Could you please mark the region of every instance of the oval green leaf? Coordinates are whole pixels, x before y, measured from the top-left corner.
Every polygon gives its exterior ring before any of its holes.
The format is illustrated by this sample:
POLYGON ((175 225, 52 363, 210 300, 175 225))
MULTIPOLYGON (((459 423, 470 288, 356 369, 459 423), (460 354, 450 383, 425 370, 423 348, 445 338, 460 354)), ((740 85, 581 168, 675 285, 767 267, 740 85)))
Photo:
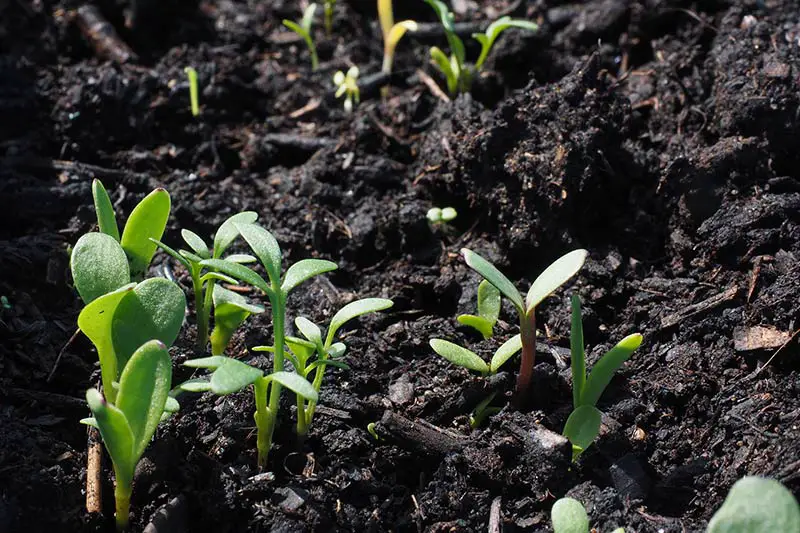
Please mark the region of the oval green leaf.
POLYGON ((317 347, 322 348, 322 334, 319 327, 308 319, 304 317, 297 317, 295 320, 295 324, 297 328, 308 341, 312 343, 317 347))
POLYGON ((128 260, 120 244, 112 237, 106 234, 92 232, 80 237, 73 249, 70 261, 74 284, 82 300, 87 304, 99 297, 115 290, 130 282, 130 276, 128 260))
POLYGON ((171 203, 169 194, 166 190, 159 188, 150 193, 135 207, 127 221, 121 239, 121 244, 128 257, 132 279, 136 280, 144 277, 157 247, 150 239, 160 240, 163 235, 170 212, 171 203))
POLYGON ((275 238, 270 232, 263 228, 254 224, 237 224, 234 225, 239 231, 242 236, 247 242, 266 270, 273 286, 277 286, 280 284, 281 264, 281 250, 275 238))
POLYGON ((96 426, 99 430, 106 448, 114 464, 117 477, 117 483, 130 487, 138 458, 135 458, 135 439, 124 413, 104 399, 101 393, 95 389, 89 389, 86 393, 86 399, 93 416, 96 426))
POLYGON ((286 294, 301 283, 315 276, 338 269, 337 264, 330 261, 315 259, 303 259, 292 265, 287 269, 280 289, 286 294))
POLYGON ((211 390, 214 394, 221 395, 226 395, 236 392, 253 383, 264 375, 262 371, 238 360, 226 357, 224 361, 214 371, 210 380, 211 390))
POLYGON ((611 380, 614 374, 642 343, 643 338, 641 334, 636 333, 628 336, 623 339, 613 348, 603 355, 597 363, 593 366, 592 370, 587 379, 581 395, 581 405, 596 405, 600 397, 611 380))
POLYGON ((454 364, 465 368, 485 374, 489 373, 490 367, 475 353, 467 349, 448 341, 441 339, 430 339, 429 343, 433 350, 445 359, 454 364))
POLYGON ((492 374, 496 373, 504 364, 518 352, 521 350, 522 346, 521 335, 517 334, 509 339, 500 346, 495 353, 492 358, 490 366, 490 370, 492 374))
POLYGON ((489 322, 493 328, 499 316, 501 305, 501 295, 498 289, 488 281, 484 279, 479 285, 478 290, 478 314, 489 322))
POLYGON ((583 451, 587 449, 592 443, 599 433, 602 419, 602 414, 598 409, 591 405, 583 405, 572 411, 568 418, 563 431, 564 436, 568 438, 572 444, 574 449, 573 460, 583 451))
POLYGON ((800 506, 790 491, 776 480, 753 476, 746 476, 735 483, 721 506, 713 516, 708 525, 707 533, 770 533, 800 531, 800 506))
POLYGON ((100 232, 114 238, 115 241, 119 242, 120 236, 113 205, 107 192, 100 180, 94 179, 92 183, 92 193, 100 232))
POLYGON ((483 317, 466 314, 457 316, 457 321, 461 324, 472 328, 476 330, 482 335, 484 339, 490 339, 493 333, 493 324, 483 317))
POLYGON ((381 298, 365 298, 350 303, 341 308, 332 318, 329 327, 325 343, 325 346, 330 346, 336 333, 347 322, 355 318, 369 313, 376 312, 388 309, 393 306, 392 300, 381 298))
POLYGON ((512 282, 493 265, 488 261, 478 254, 464 247, 461 251, 468 266, 474 270, 492 284, 505 296, 509 299, 522 316, 525 312, 524 304, 521 295, 512 282))
POLYGON ((587 251, 582 249, 578 249, 564 255, 555 261, 540 274, 533 283, 526 296, 526 311, 529 312, 539 305, 539 303, 565 283, 577 273, 583 265, 588 255, 587 251))
POLYGON ((234 215, 228 218, 218 229, 214 237, 213 258, 220 258, 227 248, 228 248, 240 233, 235 224, 252 224, 257 220, 258 216, 256 212, 250 211, 246 211, 234 215))
POLYGON ((578 501, 572 498, 566 497, 556 501, 551 510, 551 519, 554 533, 587 533, 589 530, 589 518, 583 505, 578 501))
POLYGON ((204 259, 211 258, 211 254, 205 241, 197 234, 187 229, 181 229, 181 235, 184 241, 196 254, 204 259))
POLYGON ((318 402, 318 394, 311 383, 306 379, 295 373, 283 371, 279 371, 267 376, 271 380, 276 382, 309 401, 318 402))

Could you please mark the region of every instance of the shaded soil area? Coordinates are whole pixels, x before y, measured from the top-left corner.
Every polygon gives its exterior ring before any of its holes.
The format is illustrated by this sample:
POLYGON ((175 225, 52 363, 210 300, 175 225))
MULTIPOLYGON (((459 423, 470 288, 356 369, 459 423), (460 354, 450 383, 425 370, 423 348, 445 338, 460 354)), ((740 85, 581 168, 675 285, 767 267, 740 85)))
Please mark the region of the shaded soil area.
MULTIPOLYGON (((108 532, 111 521, 85 513, 85 391, 100 379, 89 340, 74 335, 80 303, 69 282, 69 246, 95 224, 89 184, 98 176, 124 214, 156 185, 168 188, 174 206, 165 242, 177 244, 181 227, 208 237, 223 219, 240 210, 254 210, 282 245, 286 264, 311 256, 334 260, 340 269, 292 293, 289 314, 324 322, 354 297, 392 297, 395 307, 346 329, 349 370, 329 370, 310 437, 300 445, 294 438, 289 397, 267 474, 256 471, 252 394, 186 396, 180 412, 160 428, 139 469, 132 504, 134 530, 202 532, 389 531, 486 531, 495 504, 504 531, 547 531, 554 498, 569 494, 583 500, 598 531, 700 532, 735 480, 748 473, 773 476, 800 495, 800 350, 797 339, 800 286, 800 29, 798 1, 717 1, 459 2, 458 20, 483 22, 506 12, 540 22, 538 34, 510 32, 501 38, 472 94, 445 103, 423 83, 424 73, 442 82, 428 62, 430 45, 445 45, 437 31, 423 31, 400 43, 390 97, 366 85, 362 103, 348 116, 333 96, 332 73, 356 64, 365 78, 380 71, 382 44, 373 1, 339 0, 331 38, 316 30, 322 68, 311 73, 304 44, 281 27, 282 18, 299 19, 303 7, 295 1, 99 2, 97 7, 137 56, 122 65, 99 58, 73 20, 77 2, 6 2, 0 10, 0 296, 0 531, 108 532), (474 311, 478 279, 457 253, 464 246, 485 255, 524 288, 550 262, 571 248, 587 248, 591 257, 575 282, 543 303, 537 319, 542 338, 530 408, 521 412, 509 404, 514 377, 503 372, 489 383, 436 357, 427 344, 432 336, 458 341, 486 357, 516 329, 512 308, 504 308, 497 337, 486 342, 456 323, 456 314, 474 311), (601 436, 574 466, 564 444, 542 428, 560 432, 571 408, 570 373, 559 355, 569 346, 569 296, 581 294, 590 363, 623 336, 641 331, 646 342, 614 380, 598 406, 606 413, 601 436), (500 411, 482 430, 469 430, 468 415, 494 386, 500 411), (190 65, 200 74, 202 116, 192 118, 183 69, 190 65), (430 226, 424 215, 431 206, 454 206, 460 215, 447 226, 430 226), (366 430, 375 421, 380 441, 366 430)), ((269 313, 256 317, 235 338, 230 354, 268 369, 269 359, 247 348, 271 342, 269 313)), ((192 375, 178 364, 196 354, 192 311, 173 354, 177 381, 192 375)), ((396 18, 434 22, 432 10, 421 1, 396 2, 396 18)), ((189 290, 188 274, 159 254, 151 274, 173 276, 189 290)), ((107 473, 105 506, 112 517, 111 474, 107 473)))

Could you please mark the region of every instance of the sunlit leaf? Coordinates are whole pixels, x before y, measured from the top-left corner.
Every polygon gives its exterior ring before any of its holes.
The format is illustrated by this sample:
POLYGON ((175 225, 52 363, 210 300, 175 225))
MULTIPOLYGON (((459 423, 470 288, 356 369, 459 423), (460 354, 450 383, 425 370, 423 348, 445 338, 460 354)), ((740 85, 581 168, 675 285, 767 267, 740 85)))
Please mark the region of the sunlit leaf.
POLYGON ((222 355, 236 330, 251 314, 258 314, 264 311, 263 307, 251 304, 242 296, 219 285, 215 285, 212 292, 215 325, 210 337, 213 355, 222 355))
POLYGON ((318 275, 335 270, 339 267, 331 261, 315 259, 303 259, 292 265, 287 269, 280 289, 286 294, 298 285, 311 278, 318 275))
POLYGON ((130 264, 131 278, 135 280, 142 278, 146 273, 157 247, 150 239, 161 240, 169 216, 171 205, 170 197, 166 190, 159 188, 150 193, 132 211, 125 225, 120 242, 128 257, 130 264))
POLYGON ((223 395, 234 393, 253 383, 263 376, 263 372, 260 370, 235 359, 227 358, 213 371, 210 381, 211 385, 211 390, 214 394, 223 395))
POLYGON ((95 389, 89 389, 86 393, 86 399, 105 446, 114 464, 117 477, 116 482, 125 486, 130 486, 137 460, 135 456, 135 439, 124 413, 119 409, 105 400, 100 392, 95 389))
POLYGON ((326 346, 330 346, 335 335, 342 326, 350 320, 369 313, 385 310, 393 306, 392 300, 381 298, 365 298, 350 303, 341 308, 332 318, 329 327, 325 343, 326 346))
POLYGON ((441 339, 430 339, 429 343, 435 352, 450 362, 456 365, 485 374, 490 373, 490 367, 475 353, 467 349, 448 341, 441 339))
POLYGON ((643 339, 642 335, 637 333, 626 337, 610 350, 601 357, 593 367, 587 379, 581 395, 581 405, 588 405, 592 406, 596 405, 600 397, 611 380, 615 372, 630 358, 633 353, 641 344, 643 339))
POLYGON ((535 23, 527 20, 513 19, 509 16, 504 16, 490 24, 483 34, 476 33, 471 36, 481 43, 481 52, 479 57, 475 64, 475 69, 480 69, 486 59, 498 36, 505 30, 511 28, 517 28, 532 31, 537 31, 540 27, 535 23))
POLYGON ((260 276, 256 272, 249 268, 237 263, 233 263, 226 260, 218 259, 209 259, 200 261, 201 266, 218 270, 239 280, 249 284, 269 294, 271 291, 269 284, 260 276))
POLYGON ((734 484, 723 503, 708 523, 707 533, 763 533, 794 532, 800 531, 800 506, 790 490, 774 479, 752 476, 745 476, 734 484))
POLYGON ((521 334, 517 334, 506 341, 499 347, 493 356, 490 365, 491 373, 495 373, 499 371, 500 368, 522 348, 521 334))
POLYGON ((320 328, 315 324, 306 318, 304 317, 297 317, 295 320, 295 324, 297 328, 309 342, 313 343, 317 347, 322 348, 322 334, 320 328))
POLYGON ((155 243, 157 247, 162 249, 162 250, 185 266, 188 270, 191 267, 190 259, 186 257, 180 253, 159 240, 153 239, 151 237, 151 241, 155 243))
POLYGON ((181 229, 181 235, 185 243, 200 257, 207 259, 211 257, 211 254, 205 241, 197 234, 187 229, 181 229))
POLYGON ((252 224, 257 220, 258 216, 256 212, 248 211, 234 214, 221 224, 214 237, 213 252, 213 258, 219 259, 236 238, 240 234, 235 224, 252 224))
POLYGON ((509 299, 521 315, 525 313, 524 303, 521 295, 512 282, 493 265, 488 261, 478 254, 464 247, 461 251, 468 266, 474 270, 492 284, 505 296, 509 299))
POLYGON ((528 313, 541 303, 544 299, 577 274, 585 262, 588 252, 582 249, 578 249, 568 253, 558 259, 545 269, 536 279, 527 293, 525 306, 528 313))
POLYGON ((592 443, 599 433, 602 418, 602 414, 597 408, 592 405, 583 405, 573 410, 566 422, 563 433, 569 440, 576 449, 573 454, 573 461, 583 451, 587 449, 592 443))
POLYGON ((551 512, 551 520, 554 533, 587 533, 590 528, 589 518, 583 505, 578 501, 572 498, 567 498, 558 499, 553 506, 551 512))
POLYGON ((103 185, 98 179, 94 179, 92 183, 92 193, 100 232, 108 235, 118 242, 121 241, 113 205, 107 192, 103 185))
POLYGON ((466 326, 471 327, 479 332, 483 337, 485 339, 491 338, 493 331, 493 323, 482 317, 473 315, 466 314, 457 316, 457 321, 466 326))
POLYGON ((279 371, 267 376, 269 379, 278 383, 309 401, 318 402, 318 397, 317 392, 309 381, 295 373, 283 371, 279 371))
POLYGON ((281 251, 279 246, 273 235, 265 229, 254 224, 235 224, 242 236, 247 242, 266 270, 273 285, 279 285, 281 270, 281 251))
POLYGON ((126 255, 119 243, 112 237, 103 233, 93 233, 82 235, 73 248, 70 261, 74 284, 83 301, 87 304, 99 297, 115 290, 130 282, 130 276, 128 260, 126 255))

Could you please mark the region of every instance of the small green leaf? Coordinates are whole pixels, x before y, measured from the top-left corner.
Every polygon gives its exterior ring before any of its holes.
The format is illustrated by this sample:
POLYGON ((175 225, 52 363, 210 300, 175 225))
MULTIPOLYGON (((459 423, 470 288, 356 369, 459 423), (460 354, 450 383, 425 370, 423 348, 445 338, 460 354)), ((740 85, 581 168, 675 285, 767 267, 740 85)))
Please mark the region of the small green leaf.
POLYGON ((577 294, 573 294, 571 301, 571 327, 570 336, 571 358, 571 368, 573 383, 573 408, 575 409, 581 405, 581 398, 585 385, 586 379, 585 352, 581 312, 581 305, 580 298, 577 294))
POLYGON ((108 403, 96 389, 89 389, 86 393, 86 399, 107 450, 114 464, 117 477, 116 482, 130 488, 138 459, 135 455, 136 444, 133 433, 123 412, 112 404, 108 403))
POLYGON ((306 370, 308 373, 319 367, 326 366, 331 366, 347 370, 351 368, 345 363, 340 361, 329 359, 315 361, 308 366, 306 370))
POLYGON ((501 367, 522 348, 521 334, 517 334, 509 339, 498 348, 492 358, 490 366, 490 370, 492 374, 498 372, 501 367))
POLYGON ((458 322, 466 326, 471 327, 478 331, 482 335, 484 339, 490 339, 493 333, 493 324, 485 318, 479 316, 464 314, 457 317, 458 322))
POLYGON ((456 365, 485 374, 490 373, 490 367, 475 353, 467 349, 448 341, 440 339, 430 339, 429 343, 435 352, 450 362, 456 365))
POLYGON ((589 518, 583 505, 578 501, 572 498, 561 498, 555 502, 551 510, 551 519, 554 533, 589 533, 589 518))
POLYGON ((280 289, 286 294, 298 285, 307 280, 315 276, 335 270, 339 267, 331 261, 315 259, 303 259, 292 265, 287 269, 280 289))
POLYGON ((203 368, 213 370, 215 370, 221 366, 224 362, 230 358, 223 356, 213 356, 209 357, 194 359, 183 362, 183 365, 192 368, 203 368))
POLYGON ((218 259, 209 259, 199 262, 203 266, 220 271, 235 278, 251 285, 263 291, 268 294, 272 292, 269 285, 264 279, 251 269, 237 263, 233 263, 226 260, 218 259))
POLYGON ((501 296, 499 290, 487 280, 483 280, 479 285, 478 290, 478 314, 489 322, 492 326, 498 321, 501 305, 501 296))
POLYGON ((120 237, 115 214, 114 209, 109 196, 103 185, 98 179, 94 179, 92 183, 92 191, 94 203, 98 221, 98 225, 101 233, 108 235, 119 243, 120 237))
POLYGON ((178 394, 182 392, 193 392, 200 393, 212 390, 211 389, 211 383, 205 378, 193 378, 182 383, 173 390, 173 394, 178 394))
POLYGON ((210 380, 211 386, 211 390, 214 394, 223 395, 234 393, 253 383, 264 375, 262 371, 238 360, 230 358, 226 358, 213 372, 210 380))
POLYGON ((156 244, 160 248, 169 255, 178 261, 182 264, 188 269, 190 270, 192 261, 180 253, 159 240, 153 239, 149 239, 156 244))
POLYGON ((602 417, 602 413, 595 407, 591 405, 581 405, 570 414, 565 425, 563 433, 578 451, 573 453, 573 460, 575 460, 579 454, 590 446, 599 433, 602 417))
POLYGON ((301 21, 301 25, 309 34, 313 23, 313 19, 316 11, 317 5, 316 3, 311 3, 305 8, 301 21))
POLYGON ((256 212, 250 211, 246 211, 234 215, 228 218, 218 229, 214 237, 213 254, 213 258, 219 259, 236 238, 240 234, 235 224, 252 224, 257 220, 258 216, 256 212))
POLYGON ((295 373, 283 371, 279 371, 269 375, 267 378, 278 383, 309 401, 318 402, 318 394, 311 383, 309 383, 306 379, 295 373))
POLYGON ((99 430, 99 426, 95 418, 93 417, 86 417, 88 418, 83 418, 78 422, 80 423, 89 426, 93 427, 99 430))
POLYGON ((330 346, 336 333, 347 322, 357 317, 370 313, 388 309, 393 306, 392 300, 381 298, 365 298, 350 303, 341 308, 332 318, 328 330, 325 346, 330 346))
POLYGON ((215 326, 210 337, 212 349, 212 355, 222 355, 236 330, 251 314, 258 314, 264 311, 264 307, 249 304, 243 296, 215 284, 213 289, 214 321, 215 326))
POLYGON ((243 264, 247 264, 256 262, 258 260, 254 256, 247 254, 232 254, 224 258, 224 260, 235 263, 243 264))
POLYGON ((179 250, 179 254, 192 264, 199 264, 204 259, 192 252, 182 249, 179 250))
POLYGON ((164 278, 150 278, 140 283, 120 301, 113 318, 112 329, 112 336, 119 372, 123 369, 134 352, 147 341, 155 339, 170 347, 175 340, 183 324, 186 308, 186 299, 183 290, 173 282, 164 278))
POLYGON ((125 416, 134 437, 134 462, 138 461, 152 437, 164 411, 171 385, 172 366, 166 345, 157 339, 145 343, 133 354, 121 373, 120 382, 116 405, 125 416))
POLYGON ((581 396, 581 405, 596 405, 600 397, 611 380, 614 374, 641 344, 643 339, 642 335, 637 333, 627 336, 614 347, 601 357, 593 367, 585 383, 581 396))
POLYGON ((173 396, 168 396, 165 404, 164 411, 170 413, 174 413, 180 411, 180 405, 176 398, 172 397, 173 396))
POLYGON ((306 318, 304 317, 297 317, 295 320, 295 324, 298 329, 308 341, 312 343, 317 347, 322 348, 322 334, 320 328, 315 324, 306 318))
POLYGON ((280 284, 281 264, 281 251, 279 246, 273 235, 265 229, 254 224, 235 224, 241 235, 247 242, 266 270, 272 284, 276 286, 280 284))
POLYGON ((343 342, 338 342, 331 345, 328 350, 328 356, 331 358, 340 358, 345 354, 346 350, 346 346, 343 342))
POLYGON ((204 259, 211 258, 211 254, 205 241, 197 234, 187 229, 181 229, 181 235, 185 243, 200 257, 204 259))
POLYGON ((221 281, 233 285, 239 285, 239 281, 230 276, 223 274, 219 272, 209 272, 200 277, 201 284, 203 284, 210 280, 221 281))
POLYGON ((453 54, 457 59, 459 66, 463 65, 465 61, 465 51, 463 43, 456 33, 454 26, 454 17, 445 3, 439 0, 425 0, 435 11, 441 22, 444 29, 447 40, 453 54))
POLYGON ((795 532, 800 531, 800 506, 790 491, 776 480, 753 476, 745 476, 734 484, 722 505, 711 518, 707 529, 707 533, 762 533, 795 532))
POLYGON ((170 197, 166 190, 160 188, 153 191, 140 202, 131 213, 124 228, 121 240, 121 244, 129 259, 132 280, 141 279, 146 273, 157 247, 150 239, 160 240, 164 232, 169 215, 171 206, 170 197))
MULTIPOLYGON (((298 371, 303 369, 297 367, 305 367, 306 361, 316 352, 316 345, 308 341, 294 337, 286 336, 286 343, 290 350, 298 359, 298 365, 295 365, 298 371)), ((271 352, 275 351, 269 346, 271 352)))
POLYGON ((487 57, 498 36, 505 30, 513 27, 532 31, 536 31, 540 28, 536 23, 525 20, 513 19, 509 16, 504 16, 489 25, 484 34, 474 34, 471 36, 480 42, 481 46, 481 52, 478 59, 475 63, 475 68, 480 69, 487 57))
POLYGON ((128 260, 120 244, 112 237, 103 233, 88 233, 79 238, 72 251, 71 258, 71 270, 75 286, 84 303, 88 304, 97 298, 113 291, 130 282, 130 276, 128 260))
POLYGON ((588 252, 582 249, 578 249, 568 253, 558 259, 545 269, 536 279, 527 293, 525 306, 527 312, 531 311, 537 306, 546 298, 571 278, 576 275, 585 262, 588 252))
POLYGON ((515 287, 512 282, 493 265, 488 261, 478 254, 464 247, 461 251, 468 266, 474 270, 488 281, 512 302, 520 315, 525 315, 525 309, 521 294, 515 287))
POLYGON ((431 59, 445 77, 449 93, 452 95, 456 94, 458 83, 458 75, 453 69, 451 61, 443 51, 434 45, 430 50, 431 59))

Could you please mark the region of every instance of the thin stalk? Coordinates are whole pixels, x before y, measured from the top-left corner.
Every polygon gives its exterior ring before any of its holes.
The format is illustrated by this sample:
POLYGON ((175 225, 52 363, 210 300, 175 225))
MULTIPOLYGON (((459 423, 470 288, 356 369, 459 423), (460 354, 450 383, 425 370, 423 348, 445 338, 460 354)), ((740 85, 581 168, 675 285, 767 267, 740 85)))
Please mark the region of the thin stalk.
POLYGON ((254 394, 256 406, 256 411, 255 418, 257 429, 258 466, 262 467, 266 465, 269 450, 271 443, 271 437, 274 426, 274 417, 270 416, 269 408, 267 406, 267 389, 270 381, 263 377, 258 379, 254 383, 254 394))
POLYGON ((305 399, 299 395, 296 395, 297 401, 297 433, 299 438, 304 438, 307 434, 309 425, 308 420, 305 403, 305 399))
MULTIPOLYGON (((317 367, 315 371, 315 376, 312 385, 317 393, 320 391, 324 376, 325 368, 326 370, 327 365, 322 365, 317 367)), ((306 423, 310 426, 316 408, 317 402, 309 401, 308 407, 306 411, 306 423)))
POLYGON ((516 386, 517 404, 521 404, 526 396, 531 382, 535 360, 535 347, 536 339, 535 316, 535 309, 531 309, 530 311, 522 315, 520 319, 520 330, 522 343, 521 356, 521 363, 516 386))
POLYGON ((324 25, 326 34, 329 38, 332 32, 333 10, 334 7, 333 2, 327 1, 324 4, 324 25))
POLYGON ((116 483, 114 492, 115 496, 115 515, 116 527, 118 531, 123 531, 127 530, 129 523, 130 501, 132 490, 132 486, 130 482, 126 483, 121 481, 119 476, 115 471, 116 477, 116 483))
POLYGON ((197 333, 197 348, 204 351, 208 340, 209 320, 209 316, 204 302, 204 298, 202 284, 200 280, 200 269, 192 268, 191 274, 195 305, 196 319, 198 332, 197 333))
MULTIPOLYGON (((282 292, 279 284, 273 283, 272 288, 275 294, 270 298, 273 315, 273 325, 274 347, 273 372, 284 371, 284 350, 285 336, 284 327, 285 321, 286 297, 282 292)), ((258 464, 260 468, 265 468, 267 463, 269 451, 271 447, 279 405, 280 395, 282 387, 277 382, 272 382, 269 391, 269 403, 267 411, 267 418, 264 422, 263 427, 259 424, 259 451, 258 464)))

